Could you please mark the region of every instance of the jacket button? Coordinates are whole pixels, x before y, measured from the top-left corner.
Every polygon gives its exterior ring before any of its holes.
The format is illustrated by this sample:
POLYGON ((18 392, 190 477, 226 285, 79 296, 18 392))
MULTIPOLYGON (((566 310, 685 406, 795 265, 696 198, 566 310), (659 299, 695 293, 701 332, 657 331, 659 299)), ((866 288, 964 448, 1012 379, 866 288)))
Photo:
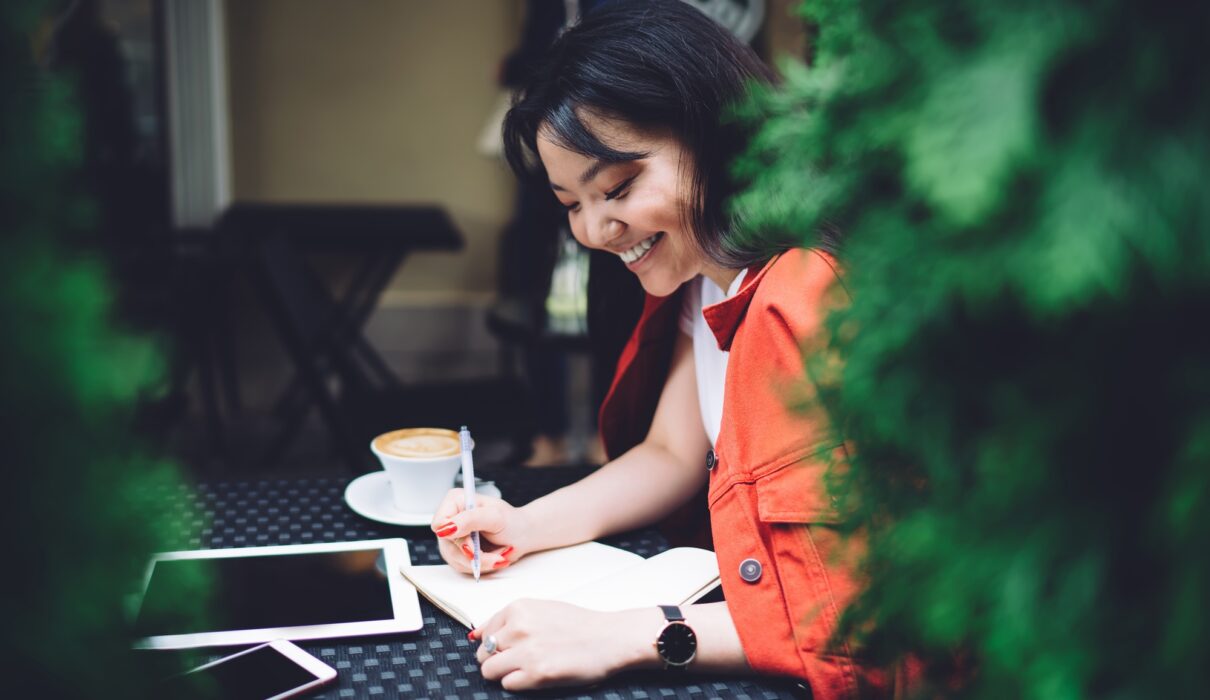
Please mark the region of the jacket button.
POLYGON ((712 471, 715 467, 717 463, 716 455, 713 449, 709 449, 707 453, 706 458, 706 467, 708 471, 712 471))
POLYGON ((751 558, 743 560, 739 567, 739 573, 741 578, 748 583, 756 583, 761 578, 762 572, 762 565, 756 559, 751 558))

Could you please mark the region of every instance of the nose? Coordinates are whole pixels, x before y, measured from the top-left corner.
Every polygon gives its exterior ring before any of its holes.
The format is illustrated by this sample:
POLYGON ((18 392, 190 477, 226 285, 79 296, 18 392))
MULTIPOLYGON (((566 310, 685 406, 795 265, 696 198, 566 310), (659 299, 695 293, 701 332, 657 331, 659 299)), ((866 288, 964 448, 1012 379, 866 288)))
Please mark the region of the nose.
POLYGON ((625 227, 623 223, 605 213, 601 213, 589 218, 586 228, 587 243, 589 247, 601 249, 608 248, 613 241, 618 239, 625 232, 625 227))

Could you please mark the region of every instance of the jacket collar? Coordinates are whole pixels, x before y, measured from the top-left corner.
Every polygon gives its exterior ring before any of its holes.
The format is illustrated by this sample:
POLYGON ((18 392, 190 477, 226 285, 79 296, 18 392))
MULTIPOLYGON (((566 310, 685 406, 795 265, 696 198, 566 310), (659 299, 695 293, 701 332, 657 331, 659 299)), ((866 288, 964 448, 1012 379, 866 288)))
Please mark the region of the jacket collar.
POLYGON ((736 294, 719 302, 703 308, 703 314, 715 337, 720 351, 729 352, 735 334, 749 307, 758 287, 778 256, 774 256, 757 271, 754 266, 748 269, 748 273, 736 294))

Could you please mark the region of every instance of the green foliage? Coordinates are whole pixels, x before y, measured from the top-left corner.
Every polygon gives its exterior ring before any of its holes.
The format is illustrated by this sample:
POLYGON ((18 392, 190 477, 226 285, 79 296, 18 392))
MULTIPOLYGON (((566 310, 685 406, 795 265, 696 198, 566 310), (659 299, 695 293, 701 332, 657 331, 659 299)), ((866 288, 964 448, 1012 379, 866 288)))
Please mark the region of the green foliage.
POLYGON ((1210 673, 1210 263, 1210 66, 1205 56, 1210 4, 1183 2, 940 2, 925 0, 811 0, 803 10, 819 27, 816 62, 808 69, 788 63, 785 86, 759 95, 746 110, 763 121, 756 142, 736 170, 754 184, 735 204, 761 233, 800 236, 831 223, 847 232, 844 260, 852 304, 830 317, 830 351, 807 363, 826 406, 858 451, 838 488, 869 535, 869 589, 848 614, 872 655, 887 660, 913 655, 931 663, 933 691, 969 697, 1138 698, 1202 696, 1210 673))
POLYGON ((131 429, 137 399, 156 385, 162 369, 159 351, 148 341, 119 331, 112 318, 111 285, 101 264, 68 243, 82 241, 90 231, 91 205, 77 190, 82 129, 69 84, 33 66, 32 38, 49 4, 44 2, 6 2, 0 6, 0 69, 6 96, 0 115, 3 149, 0 153, 0 208, 4 213, 0 243, 0 324, 6 335, 0 350, 0 393, 7 501, 2 511, 8 551, 0 649, 6 662, 5 693, 14 697, 137 697, 145 691, 146 660, 130 652, 125 603, 140 581, 148 552, 162 547, 155 507, 144 495, 162 486, 180 486, 176 467, 140 452, 131 429))

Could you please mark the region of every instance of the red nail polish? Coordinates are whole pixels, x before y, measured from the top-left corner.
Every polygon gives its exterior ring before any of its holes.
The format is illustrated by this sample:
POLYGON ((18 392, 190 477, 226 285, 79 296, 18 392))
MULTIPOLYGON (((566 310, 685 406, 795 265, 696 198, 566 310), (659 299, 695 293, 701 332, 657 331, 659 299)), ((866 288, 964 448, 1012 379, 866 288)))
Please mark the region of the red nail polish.
POLYGON ((469 559, 473 559, 473 552, 469 546, 465 544, 462 545, 462 550, 465 556, 469 559))
POLYGON ((457 525, 453 523, 446 523, 439 528, 436 532, 437 537, 445 537, 454 533, 457 529, 457 525))
POLYGON ((498 569, 506 567, 511 563, 506 559, 501 559, 493 565, 493 569, 498 569))
POLYGON ((505 558, 513 552, 514 548, 513 546, 507 546, 500 554, 501 558, 505 558))
POLYGON ((468 641, 475 641, 475 635, 474 630, 472 630, 467 634, 468 641))

